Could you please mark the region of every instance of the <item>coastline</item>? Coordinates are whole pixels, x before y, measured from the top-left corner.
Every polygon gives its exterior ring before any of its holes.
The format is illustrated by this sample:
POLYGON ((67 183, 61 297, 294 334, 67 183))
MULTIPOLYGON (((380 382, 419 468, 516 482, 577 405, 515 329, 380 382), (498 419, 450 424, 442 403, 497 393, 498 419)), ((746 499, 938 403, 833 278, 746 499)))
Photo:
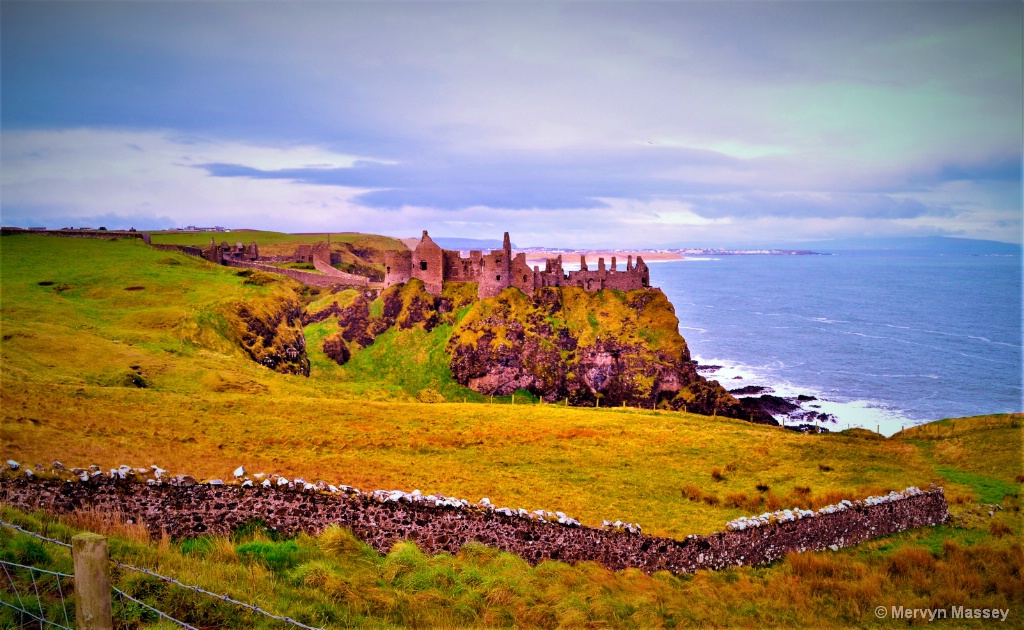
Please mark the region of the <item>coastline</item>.
POLYGON ((767 411, 787 427, 816 425, 830 432, 836 432, 851 428, 861 428, 890 437, 903 429, 925 423, 931 420, 916 420, 903 415, 903 410, 890 407, 876 401, 849 398, 836 391, 824 391, 805 386, 797 385, 771 376, 772 368, 765 366, 760 368, 725 359, 706 358, 694 355, 694 360, 698 366, 698 372, 708 380, 716 380, 731 392, 743 388, 758 388, 762 390, 748 394, 732 393, 739 399, 766 395, 784 400, 798 407, 788 413, 767 411), (820 414, 815 421, 805 414, 820 414), (821 415, 829 416, 825 420, 821 415))

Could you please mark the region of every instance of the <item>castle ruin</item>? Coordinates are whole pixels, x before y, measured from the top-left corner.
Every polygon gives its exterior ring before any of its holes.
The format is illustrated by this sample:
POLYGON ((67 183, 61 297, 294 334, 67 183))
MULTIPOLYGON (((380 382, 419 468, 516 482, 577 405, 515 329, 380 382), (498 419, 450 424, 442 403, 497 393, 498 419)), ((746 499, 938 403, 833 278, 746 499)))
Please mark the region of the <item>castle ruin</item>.
POLYGON ((504 233, 503 248, 485 255, 479 250, 470 251, 470 258, 463 258, 459 251, 445 250, 436 244, 424 229, 421 241, 413 251, 385 252, 386 272, 384 286, 388 287, 417 278, 424 283, 426 291, 434 295, 441 295, 445 282, 478 282, 478 298, 494 297, 506 288, 515 287, 528 294, 541 287, 579 287, 589 292, 595 292, 606 288, 626 291, 650 287, 650 270, 639 255, 634 266, 631 254, 624 270, 617 269, 616 257, 611 257, 610 268, 606 268, 604 257, 598 259, 598 267, 595 271, 588 267, 585 256, 581 256, 580 270, 564 272, 561 256, 546 260, 543 272, 537 265, 530 269, 524 252, 513 255, 508 232, 504 233))

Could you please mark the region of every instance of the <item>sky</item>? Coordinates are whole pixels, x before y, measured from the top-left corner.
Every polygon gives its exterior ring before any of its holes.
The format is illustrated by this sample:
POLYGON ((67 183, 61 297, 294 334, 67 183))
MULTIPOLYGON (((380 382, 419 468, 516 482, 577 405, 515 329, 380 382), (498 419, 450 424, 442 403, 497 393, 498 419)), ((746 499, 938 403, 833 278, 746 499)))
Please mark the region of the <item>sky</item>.
POLYGON ((4 2, 0 3, 0 221, 5 225, 161 228, 216 225, 292 232, 357 231, 408 237, 426 229, 436 236, 494 239, 509 230, 517 244, 577 247, 767 246, 833 238, 938 235, 1022 242, 1022 147, 1024 143, 1024 6, 1019 2, 355 2, 4 2))

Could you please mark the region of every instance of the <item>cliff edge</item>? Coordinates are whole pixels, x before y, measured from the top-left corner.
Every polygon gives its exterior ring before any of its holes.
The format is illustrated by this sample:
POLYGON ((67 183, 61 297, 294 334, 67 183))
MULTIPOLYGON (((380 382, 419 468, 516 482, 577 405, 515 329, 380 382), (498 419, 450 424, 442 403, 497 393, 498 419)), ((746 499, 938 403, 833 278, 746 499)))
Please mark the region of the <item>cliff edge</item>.
POLYGON ((543 287, 530 296, 512 287, 491 298, 475 299, 472 283, 448 283, 442 296, 432 296, 418 279, 386 289, 377 299, 382 303, 376 308, 364 295, 330 313, 339 319, 339 331, 324 342, 325 353, 344 364, 354 352, 373 344, 376 337, 394 327, 401 329, 421 327, 427 333, 442 323, 452 326, 443 350, 450 358, 451 375, 458 383, 484 395, 504 396, 524 390, 548 402, 566 401, 573 406, 625 406, 664 409, 730 417, 772 425, 777 422, 764 411, 747 409, 716 381, 708 381, 698 374, 678 325, 673 306, 659 289, 590 292, 574 287, 543 287))

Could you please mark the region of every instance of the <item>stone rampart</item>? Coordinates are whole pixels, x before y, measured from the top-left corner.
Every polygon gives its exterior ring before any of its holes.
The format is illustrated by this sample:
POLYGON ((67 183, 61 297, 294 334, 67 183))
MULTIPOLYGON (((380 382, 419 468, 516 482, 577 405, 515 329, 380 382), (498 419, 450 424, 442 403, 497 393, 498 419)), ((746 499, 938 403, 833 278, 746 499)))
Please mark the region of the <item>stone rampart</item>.
POLYGON ((410 539, 427 552, 455 552, 472 540, 519 555, 533 564, 547 558, 567 562, 596 561, 610 569, 638 568, 646 572, 665 570, 675 573, 773 562, 787 553, 837 548, 909 529, 941 524, 949 518, 942 488, 853 502, 809 516, 773 519, 753 528, 730 523, 729 531, 679 540, 610 529, 570 525, 523 517, 514 511, 410 501, 374 495, 316 492, 311 484, 295 483, 295 490, 274 487, 197 484, 193 485, 143 484, 95 474, 86 481, 32 480, 20 476, 0 478, 0 501, 24 510, 45 509, 59 514, 90 507, 106 511, 117 510, 144 523, 154 534, 165 531, 173 537, 229 533, 244 522, 259 519, 285 536, 302 531, 316 533, 333 524, 345 526, 380 552, 386 552, 397 542, 410 539))
POLYGON ((222 263, 226 266, 257 269, 263 271, 287 276, 307 285, 326 288, 337 285, 369 286, 369 281, 367 277, 336 271, 337 275, 329 275, 278 267, 262 263, 225 259, 222 263))

